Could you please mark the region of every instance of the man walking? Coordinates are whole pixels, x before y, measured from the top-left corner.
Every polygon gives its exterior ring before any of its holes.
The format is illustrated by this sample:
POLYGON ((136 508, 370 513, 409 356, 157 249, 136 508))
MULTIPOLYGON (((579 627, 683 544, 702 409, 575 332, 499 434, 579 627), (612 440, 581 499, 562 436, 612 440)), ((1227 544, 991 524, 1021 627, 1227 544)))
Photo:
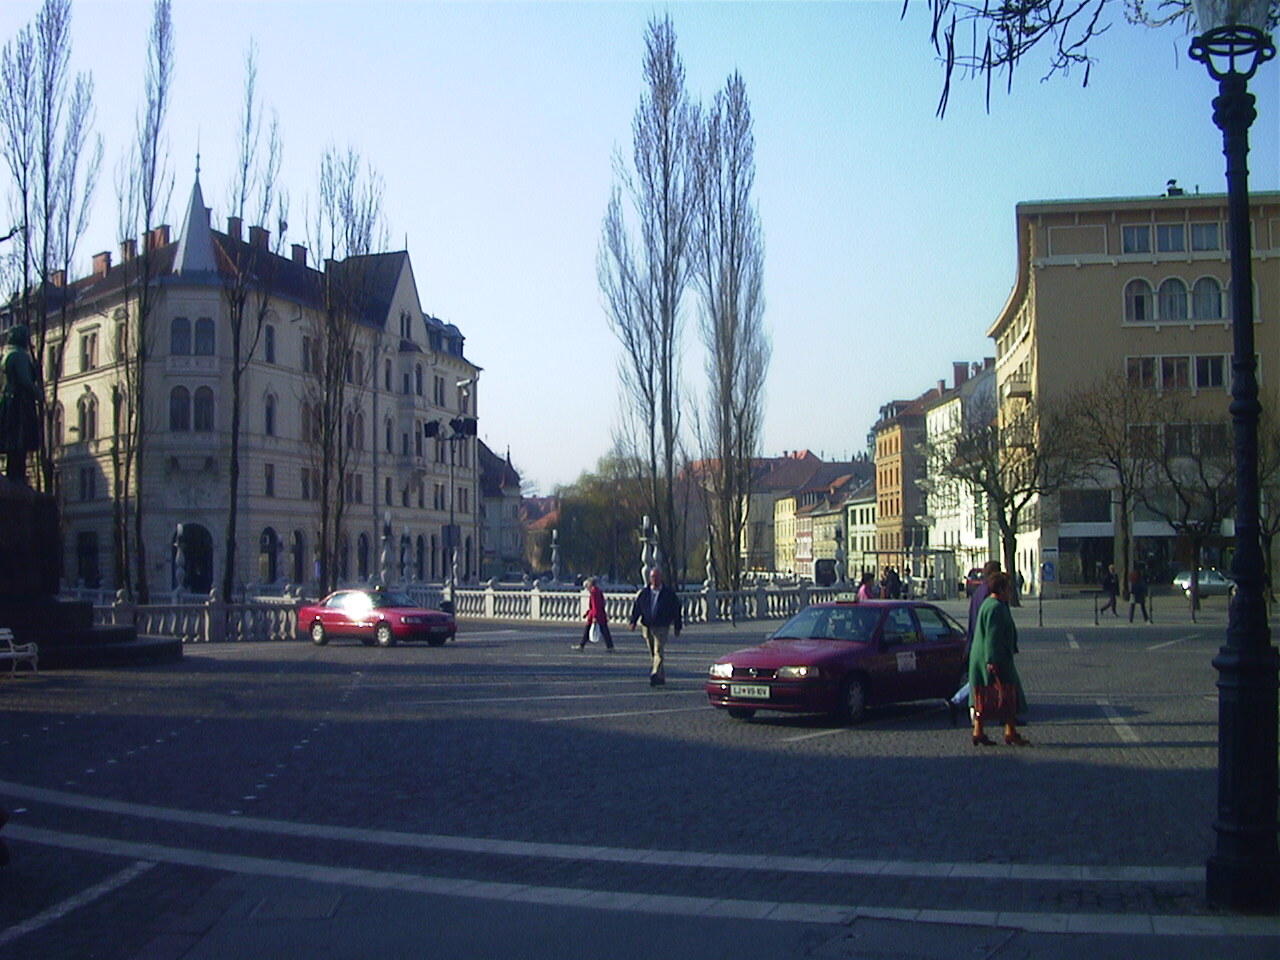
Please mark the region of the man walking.
POLYGON ((650 570, 648 586, 641 589, 635 598, 629 618, 630 627, 634 630, 638 621, 641 625, 641 631, 651 656, 650 687, 665 684, 664 660, 665 644, 669 630, 674 629, 674 634, 678 637, 682 629, 681 605, 675 591, 664 583, 661 570, 655 567, 650 570))

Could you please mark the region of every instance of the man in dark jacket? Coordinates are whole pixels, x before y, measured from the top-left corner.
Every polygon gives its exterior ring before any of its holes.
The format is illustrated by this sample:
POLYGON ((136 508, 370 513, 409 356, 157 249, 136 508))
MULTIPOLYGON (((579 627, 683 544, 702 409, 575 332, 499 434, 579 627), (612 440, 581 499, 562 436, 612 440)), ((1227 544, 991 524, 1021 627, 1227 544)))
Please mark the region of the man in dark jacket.
POLYGON ((678 637, 682 629, 681 603, 674 590, 664 583, 661 570, 655 567, 650 570, 648 586, 641 589, 635 598, 629 618, 630 627, 634 630, 638 621, 641 625, 641 630, 651 655, 650 686, 658 686, 665 683, 664 662, 665 644, 669 630, 674 629, 674 634, 678 637))

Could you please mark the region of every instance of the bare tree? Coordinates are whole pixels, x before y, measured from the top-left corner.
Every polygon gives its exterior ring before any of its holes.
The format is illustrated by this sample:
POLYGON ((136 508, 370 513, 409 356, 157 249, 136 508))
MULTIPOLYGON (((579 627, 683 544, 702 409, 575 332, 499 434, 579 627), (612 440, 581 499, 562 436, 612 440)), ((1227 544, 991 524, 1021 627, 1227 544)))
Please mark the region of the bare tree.
POLYGON ((373 363, 358 364, 361 324, 374 284, 375 265, 370 255, 386 242, 382 216, 383 183, 352 148, 342 154, 329 148, 321 160, 316 207, 310 230, 313 249, 324 268, 319 278, 319 307, 311 324, 310 357, 304 359, 304 367, 309 373, 304 401, 310 414, 304 420, 318 479, 320 509, 319 575, 322 592, 330 590, 336 582, 335 561, 341 549, 346 509, 354 498, 354 468, 359 464, 360 445, 352 442, 365 388, 373 373, 373 363))
POLYGON ((614 161, 616 184, 606 212, 598 261, 598 276, 610 324, 624 350, 619 366, 627 424, 622 429, 646 463, 649 508, 657 526, 661 552, 670 561, 678 561, 678 511, 674 492, 680 453, 680 407, 681 301, 689 279, 689 251, 696 205, 696 180, 692 172, 692 147, 697 127, 697 112, 685 92, 683 63, 676 52, 676 33, 669 17, 651 20, 647 28, 644 73, 647 88, 632 122, 633 146, 630 170, 619 155, 614 161), (634 230, 628 223, 623 202, 629 202, 636 223, 634 230))
POLYGON ((1016 413, 999 411, 995 396, 978 398, 965 411, 959 428, 922 447, 928 465, 928 474, 954 479, 966 485, 974 494, 984 496, 1000 533, 1004 569, 1016 572, 1016 538, 1030 508, 1084 478, 1088 471, 1078 458, 1079 428, 1065 409, 1046 410, 1033 400, 1022 402, 1016 413))
POLYGON ((28 323, 31 286, 31 250, 29 238, 36 163, 36 90, 37 82, 35 29, 28 25, 6 44, 0 58, 0 80, 6 93, 0 100, 0 130, 3 136, 0 146, 13 181, 14 231, 8 235, 16 240, 15 258, 19 265, 14 271, 16 288, 13 302, 20 322, 28 323))
POLYGON ((275 265, 286 227, 287 201, 277 193, 277 185, 282 153, 277 120, 273 116, 264 131, 264 119, 257 93, 257 47, 251 46, 244 61, 246 70, 242 111, 237 133, 239 153, 231 190, 231 208, 241 224, 250 216, 257 225, 266 225, 274 213, 278 227, 275 236, 276 250, 250 243, 241 243, 238 237, 231 237, 224 251, 229 262, 223 282, 232 344, 230 450, 228 470, 228 509, 225 534, 222 599, 231 602, 235 577, 240 475, 240 450, 243 410, 243 376, 256 352, 271 311, 275 265))
POLYGON ((1140 495, 1148 486, 1154 467, 1154 461, 1133 443, 1132 425, 1158 423, 1168 415, 1169 401, 1166 396, 1140 383, 1127 372, 1101 378, 1088 387, 1072 395, 1065 405, 1079 427, 1080 458, 1100 471, 1099 481, 1114 491, 1116 508, 1115 538, 1117 550, 1112 552, 1121 559, 1122 583, 1126 597, 1132 563, 1133 535, 1133 511, 1140 495))
POLYGON ((123 259, 127 340, 122 344, 127 356, 121 365, 123 380, 112 395, 114 438, 111 452, 115 474, 113 493, 113 546, 117 583, 131 589, 140 604, 148 602, 147 557, 144 529, 147 375, 153 340, 152 320, 160 294, 157 226, 162 222, 173 187, 164 132, 170 100, 174 52, 170 0, 155 0, 147 50, 143 107, 135 122, 135 139, 116 179, 120 238, 123 243, 142 241, 134 256, 123 259), (133 552, 133 575, 129 575, 129 552, 133 552))
POLYGON ((743 79, 736 71, 715 99, 697 140, 695 181, 699 189, 692 272, 701 296, 700 331, 706 349, 709 390, 705 419, 703 482, 707 494, 714 570, 719 588, 738 591, 742 577, 741 546, 750 498, 754 459, 758 453, 763 416, 763 391, 771 350, 763 324, 763 243, 757 211, 752 200, 755 169, 753 124, 743 79))

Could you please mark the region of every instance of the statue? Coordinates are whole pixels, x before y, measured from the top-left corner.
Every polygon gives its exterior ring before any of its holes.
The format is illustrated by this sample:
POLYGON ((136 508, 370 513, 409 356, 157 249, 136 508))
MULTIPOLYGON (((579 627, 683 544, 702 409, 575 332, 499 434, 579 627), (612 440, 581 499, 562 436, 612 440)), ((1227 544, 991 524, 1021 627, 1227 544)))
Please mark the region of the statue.
POLYGON ((0 450, 6 457, 5 477, 25 485, 27 454, 40 448, 41 436, 35 369, 29 353, 29 333, 24 325, 15 325, 8 330, 7 345, 0 356, 0 450))

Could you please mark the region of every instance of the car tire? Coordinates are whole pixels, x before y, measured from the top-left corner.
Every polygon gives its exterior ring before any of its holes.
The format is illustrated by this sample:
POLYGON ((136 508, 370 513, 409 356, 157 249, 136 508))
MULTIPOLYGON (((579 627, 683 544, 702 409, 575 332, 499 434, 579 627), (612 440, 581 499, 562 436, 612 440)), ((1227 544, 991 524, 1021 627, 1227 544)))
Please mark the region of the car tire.
POLYGON ((395 639, 390 624, 384 621, 379 623, 375 628, 374 641, 379 647, 389 647, 395 645, 395 639))
POLYGON ((328 637, 322 623, 315 621, 310 628, 310 637, 313 643, 318 646, 324 646, 328 641, 328 637))
POLYGON ((839 720, 844 723, 851 724, 860 722, 865 715, 867 698, 867 687, 865 677, 856 675, 847 679, 842 688, 841 695, 841 701, 837 714, 839 720))
POLYGON ((728 707, 727 712, 730 717, 736 720, 745 721, 749 720, 755 715, 756 711, 754 708, 736 707, 728 707))

